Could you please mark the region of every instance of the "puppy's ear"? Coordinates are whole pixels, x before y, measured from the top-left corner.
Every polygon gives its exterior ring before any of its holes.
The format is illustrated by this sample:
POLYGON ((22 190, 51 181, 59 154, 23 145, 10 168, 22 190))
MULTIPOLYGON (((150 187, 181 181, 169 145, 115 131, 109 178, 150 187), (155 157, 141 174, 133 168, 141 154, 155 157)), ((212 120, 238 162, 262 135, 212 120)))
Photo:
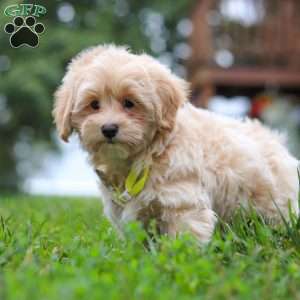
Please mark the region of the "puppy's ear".
POLYGON ((52 112, 57 129, 60 136, 67 143, 69 137, 72 132, 71 119, 71 112, 73 105, 73 95, 72 88, 67 82, 63 82, 63 83, 54 94, 55 100, 54 108, 52 112))
POLYGON ((176 115, 178 108, 186 102, 188 98, 189 94, 189 88, 188 83, 184 80, 179 78, 171 73, 171 76, 166 77, 157 79, 156 83, 157 85, 157 90, 160 100, 161 105, 158 120, 160 129, 163 131, 170 131, 174 126, 176 115))

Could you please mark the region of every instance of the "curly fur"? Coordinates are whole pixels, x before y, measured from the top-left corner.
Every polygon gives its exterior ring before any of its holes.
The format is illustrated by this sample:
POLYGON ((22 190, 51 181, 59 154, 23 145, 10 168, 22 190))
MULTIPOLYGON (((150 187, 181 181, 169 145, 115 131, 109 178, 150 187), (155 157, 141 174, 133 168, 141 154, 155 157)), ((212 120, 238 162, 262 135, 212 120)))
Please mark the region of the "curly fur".
POLYGON ((53 113, 59 134, 66 142, 73 130, 78 133, 83 147, 89 154, 91 164, 101 176, 100 186, 103 194, 104 213, 121 232, 123 224, 131 220, 139 219, 147 227, 151 218, 156 219, 159 231, 174 236, 185 230, 192 232, 202 243, 210 240, 218 216, 225 218, 230 217, 237 207, 251 205, 266 218, 276 221, 281 221, 274 200, 285 216, 289 215, 288 210, 289 202, 294 213, 298 213, 297 197, 298 191, 297 170, 298 162, 287 150, 280 136, 263 126, 257 121, 239 121, 220 116, 208 111, 197 109, 188 103, 188 84, 147 54, 134 55, 123 47, 106 45, 88 49, 81 53, 72 60, 61 85, 55 95, 56 100, 53 113), (131 167, 140 168, 146 163, 151 169, 150 176, 143 191, 123 207, 119 206, 113 201, 110 186, 123 187, 127 175, 131 167), (100 129, 103 125, 113 123, 119 125, 119 131, 113 143, 108 143, 100 129), (135 105, 132 110, 124 109, 122 102, 126 97, 132 99, 135 105), (100 100, 100 111, 92 111, 89 105, 93 99, 100 100))

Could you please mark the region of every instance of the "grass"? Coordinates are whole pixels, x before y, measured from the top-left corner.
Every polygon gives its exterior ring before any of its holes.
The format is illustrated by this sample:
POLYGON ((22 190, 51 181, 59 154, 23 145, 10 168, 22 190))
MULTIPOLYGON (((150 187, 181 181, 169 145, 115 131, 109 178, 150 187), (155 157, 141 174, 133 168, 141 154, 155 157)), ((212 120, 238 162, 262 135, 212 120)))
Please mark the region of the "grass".
POLYGON ((48 198, 19 196, 0 198, 0 300, 44 299, 144 299, 296 299, 300 299, 300 232, 297 223, 270 229, 253 211, 248 215, 242 211, 238 213, 231 224, 220 224, 211 243, 204 247, 198 247, 194 239, 187 235, 173 240, 166 237, 158 238, 156 243, 151 242, 148 251, 143 244, 147 236, 137 223, 128 225, 126 229, 127 241, 120 240, 106 219, 102 216, 100 202, 95 199, 48 198))

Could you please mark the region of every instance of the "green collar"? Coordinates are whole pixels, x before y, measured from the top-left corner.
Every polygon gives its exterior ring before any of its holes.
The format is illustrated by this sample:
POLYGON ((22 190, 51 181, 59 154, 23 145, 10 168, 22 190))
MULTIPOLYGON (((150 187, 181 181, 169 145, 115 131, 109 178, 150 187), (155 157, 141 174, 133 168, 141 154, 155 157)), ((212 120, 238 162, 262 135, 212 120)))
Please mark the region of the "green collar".
POLYGON ((134 197, 135 197, 141 193, 144 188, 149 176, 150 167, 145 167, 139 172, 138 172, 133 168, 132 167, 125 181, 125 189, 122 193, 118 187, 112 187, 113 197, 113 201, 117 204, 123 207, 134 197))

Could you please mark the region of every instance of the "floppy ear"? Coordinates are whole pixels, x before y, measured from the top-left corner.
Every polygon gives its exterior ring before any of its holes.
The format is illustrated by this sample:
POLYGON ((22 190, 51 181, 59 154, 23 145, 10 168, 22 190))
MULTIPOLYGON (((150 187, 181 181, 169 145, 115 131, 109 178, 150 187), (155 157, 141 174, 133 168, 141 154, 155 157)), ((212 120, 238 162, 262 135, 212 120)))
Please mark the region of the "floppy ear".
POLYGON ((52 112, 57 129, 61 138, 66 142, 68 141, 68 137, 72 134, 71 113, 73 106, 74 101, 73 96, 73 87, 74 77, 72 73, 76 74, 80 74, 82 71, 82 67, 88 64, 96 57, 100 54, 105 51, 118 49, 123 51, 127 51, 125 47, 117 47, 111 44, 106 45, 100 45, 96 47, 92 47, 82 51, 74 57, 67 68, 67 72, 63 80, 62 84, 55 93, 55 101, 54 108, 52 112))
POLYGON ((72 87, 65 82, 62 83, 62 84, 54 94, 55 100, 54 108, 52 112, 57 129, 60 136, 67 143, 69 137, 72 132, 71 119, 71 112, 73 104, 73 98, 72 87))
POLYGON ((171 76, 166 77, 157 79, 156 84, 157 88, 157 92, 159 96, 160 100, 160 106, 158 120, 159 125, 159 129, 163 131, 170 131, 174 126, 176 115, 178 108, 182 105, 187 101, 189 92, 188 83, 184 80, 179 78, 171 73, 171 76))

